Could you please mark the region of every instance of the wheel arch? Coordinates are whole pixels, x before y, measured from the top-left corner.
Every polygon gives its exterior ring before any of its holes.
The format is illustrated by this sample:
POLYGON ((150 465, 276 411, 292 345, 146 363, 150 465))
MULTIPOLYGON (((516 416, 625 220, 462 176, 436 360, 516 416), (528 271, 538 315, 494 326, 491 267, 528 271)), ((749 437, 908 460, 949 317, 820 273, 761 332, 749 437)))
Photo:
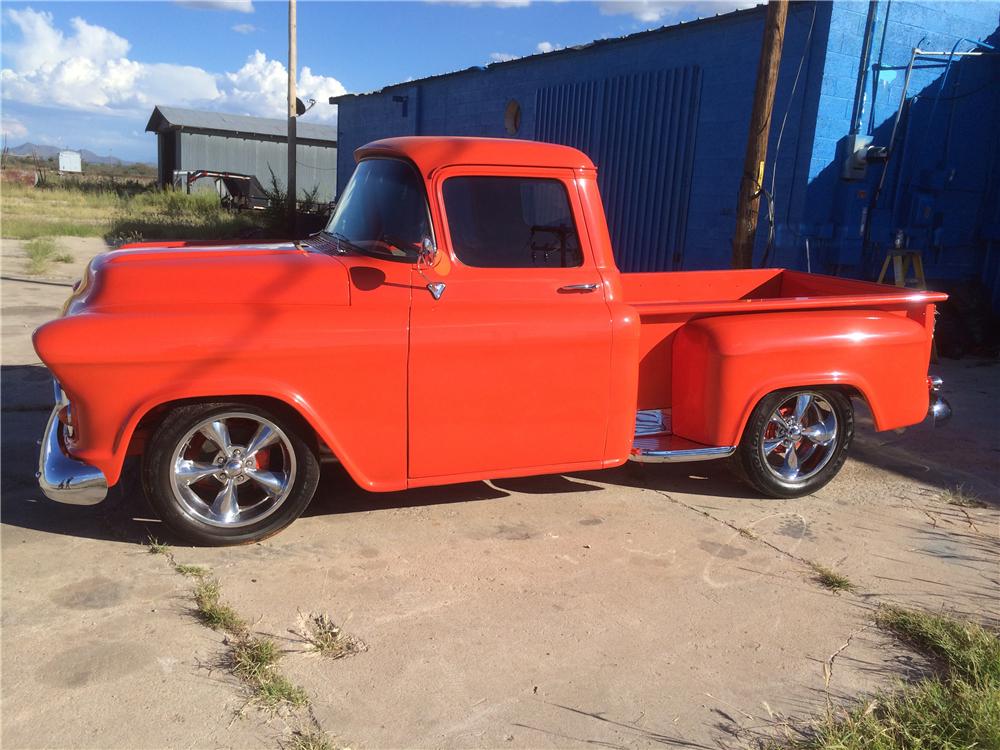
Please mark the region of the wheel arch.
POLYGON ((232 390, 228 389, 207 390, 196 393, 178 392, 151 397, 135 408, 120 430, 113 454, 112 472, 114 483, 120 475, 122 466, 127 456, 141 454, 148 437, 172 408, 187 404, 213 402, 239 402, 257 405, 285 415, 294 420, 304 430, 306 439, 313 445, 319 455, 328 452, 342 463, 355 481, 363 484, 365 477, 350 459, 350 454, 341 444, 336 435, 303 398, 274 390, 253 388, 232 390))
POLYGON ((224 403, 228 402, 248 404, 264 408, 292 419, 305 431, 304 435, 318 452, 322 452, 324 447, 332 453, 332 451, 306 417, 288 401, 272 396, 265 396, 249 393, 244 394, 228 394, 224 396, 185 397, 170 400, 151 407, 138 419, 126 446, 126 455, 134 455, 140 452, 149 436, 159 425, 171 410, 181 406, 215 402, 224 403))
POLYGON ((734 446, 743 440, 747 426, 754 411, 761 402, 771 394, 781 390, 798 389, 832 390, 840 392, 852 400, 856 398, 864 402, 874 415, 871 402, 866 393, 866 385, 861 377, 851 382, 825 380, 821 378, 812 380, 788 382, 774 387, 770 385, 758 389, 749 399, 742 412, 738 431, 735 437, 734 446))
POLYGON ((838 388, 863 398, 871 411, 877 431, 917 424, 925 417, 929 398, 925 376, 930 343, 923 328, 910 319, 884 310, 851 310, 795 311, 700 318, 685 325, 677 332, 672 351, 672 377, 673 428, 677 435, 707 445, 734 445, 741 439, 751 412, 766 394, 790 387, 838 388))

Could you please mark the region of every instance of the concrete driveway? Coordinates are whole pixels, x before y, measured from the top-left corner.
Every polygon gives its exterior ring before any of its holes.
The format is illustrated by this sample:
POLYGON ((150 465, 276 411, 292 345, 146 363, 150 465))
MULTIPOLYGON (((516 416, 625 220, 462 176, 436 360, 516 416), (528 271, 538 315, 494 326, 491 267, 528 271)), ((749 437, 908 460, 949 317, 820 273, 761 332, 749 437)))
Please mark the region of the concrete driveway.
MULTIPOLYGON (((297 729, 319 729, 336 744, 357 747, 745 747, 761 734, 780 734, 843 701, 892 684, 919 667, 910 654, 871 626, 871 612, 883 601, 997 620, 1000 441, 995 414, 1000 392, 1000 364, 981 361, 946 361, 933 369, 943 376, 957 416, 942 430, 923 425, 902 433, 874 434, 864 416, 852 456, 839 478, 814 496, 791 501, 760 500, 735 479, 725 461, 673 466, 629 466, 614 471, 489 482, 378 495, 358 491, 335 465, 328 467, 316 499, 303 519, 265 543, 229 549, 172 548, 175 562, 207 566, 220 579, 224 599, 287 650, 279 668, 310 694, 309 708, 272 714, 254 708, 239 682, 218 665, 225 638, 192 617, 191 582, 142 544, 150 536, 172 543, 135 492, 95 509, 64 507, 45 500, 34 483, 36 445, 52 402, 48 376, 30 348, 30 330, 59 312, 69 278, 25 280, 18 272, 19 246, 5 241, 3 293, 2 533, 2 745, 7 748, 278 747, 297 729), (337 661, 314 654, 292 632, 304 616, 325 613, 368 646, 365 652, 337 661), (857 586, 854 593, 832 594, 813 580, 809 560, 836 569, 857 586), (943 503, 941 491, 959 484, 993 505, 986 509, 943 503)), ((96 248, 65 241, 82 259, 96 248)))

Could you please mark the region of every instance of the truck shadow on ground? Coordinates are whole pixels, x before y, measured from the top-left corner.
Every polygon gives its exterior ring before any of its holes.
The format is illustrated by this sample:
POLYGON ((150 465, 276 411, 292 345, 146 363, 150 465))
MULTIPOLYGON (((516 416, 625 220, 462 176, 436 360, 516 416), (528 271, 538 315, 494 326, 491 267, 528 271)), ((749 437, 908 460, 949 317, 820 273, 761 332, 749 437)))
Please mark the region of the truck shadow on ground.
MULTIPOLYGON (((145 501, 132 472, 127 472, 124 481, 110 492, 108 500, 96 507, 65 506, 48 500, 40 493, 35 478, 38 444, 52 402, 51 379, 46 369, 39 365, 0 367, 3 409, 0 424, 2 431, 2 502, 0 506, 3 524, 53 533, 126 542, 142 542, 152 535, 170 542, 169 536, 145 501)), ((741 481, 728 460, 683 464, 629 464, 609 470, 472 482, 387 493, 370 493, 357 487, 339 465, 325 465, 321 485, 305 516, 335 515, 499 499, 514 494, 555 496, 605 492, 617 486, 643 488, 669 495, 673 493, 718 498, 722 503, 764 499, 741 481)), ((855 458, 903 475, 944 487, 955 485, 954 478, 940 472, 929 477, 919 454, 913 455, 902 447, 890 456, 866 448, 860 440, 861 450, 851 452, 855 458)))

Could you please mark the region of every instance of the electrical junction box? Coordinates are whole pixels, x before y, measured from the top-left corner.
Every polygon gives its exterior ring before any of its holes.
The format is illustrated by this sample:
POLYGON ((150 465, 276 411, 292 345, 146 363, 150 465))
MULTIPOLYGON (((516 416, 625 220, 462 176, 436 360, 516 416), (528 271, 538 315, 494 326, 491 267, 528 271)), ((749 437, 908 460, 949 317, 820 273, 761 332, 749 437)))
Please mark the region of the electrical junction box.
POLYGON ((871 135, 846 135, 840 142, 840 156, 842 167, 841 179, 851 181, 863 180, 866 176, 869 158, 868 153, 873 139, 871 135))

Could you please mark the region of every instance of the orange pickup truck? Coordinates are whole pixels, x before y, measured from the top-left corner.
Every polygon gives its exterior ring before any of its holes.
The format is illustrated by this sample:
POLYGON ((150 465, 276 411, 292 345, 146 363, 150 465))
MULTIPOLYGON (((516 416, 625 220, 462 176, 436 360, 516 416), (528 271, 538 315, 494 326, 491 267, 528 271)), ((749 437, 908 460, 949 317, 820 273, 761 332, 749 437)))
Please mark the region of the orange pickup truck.
POLYGON ((580 151, 555 145, 513 140, 411 137, 377 141, 358 150, 355 172, 325 230, 301 242, 226 244, 168 242, 132 244, 96 257, 58 318, 35 331, 34 348, 56 378, 56 402, 41 446, 40 487, 55 501, 96 504, 120 478, 126 455, 141 455, 142 484, 154 508, 177 534, 196 544, 228 544, 260 539, 285 527, 303 511, 317 488, 322 457, 337 459, 361 487, 378 492, 480 479, 600 469, 632 461, 691 461, 732 457, 749 482, 765 495, 791 497, 814 491, 838 473, 853 435, 852 397, 866 400, 880 431, 951 413, 927 372, 938 294, 778 269, 620 274, 615 264, 593 163, 580 151))

